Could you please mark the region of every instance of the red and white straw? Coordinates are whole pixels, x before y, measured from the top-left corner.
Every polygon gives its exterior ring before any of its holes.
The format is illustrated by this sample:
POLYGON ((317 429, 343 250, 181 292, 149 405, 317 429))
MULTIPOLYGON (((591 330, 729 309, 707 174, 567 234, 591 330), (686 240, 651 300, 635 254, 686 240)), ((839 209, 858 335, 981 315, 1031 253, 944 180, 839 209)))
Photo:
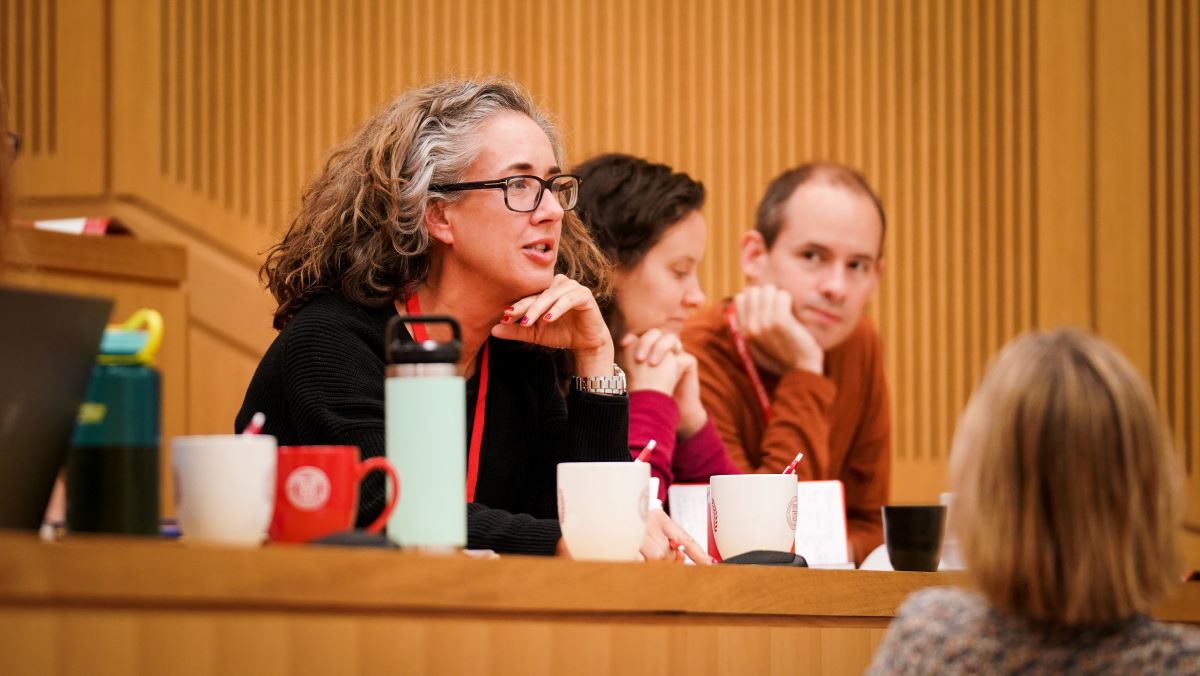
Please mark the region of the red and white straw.
POLYGON ((646 462, 646 460, 656 446, 656 441, 652 438, 646 445, 635 460, 635 462, 646 462))
POLYGON ((256 435, 262 432, 265 422, 265 414, 261 412, 256 412, 242 432, 242 435, 256 435))
POLYGON ((795 473, 795 469, 800 460, 804 457, 803 451, 798 453, 791 463, 782 471, 782 474, 787 475, 795 473))

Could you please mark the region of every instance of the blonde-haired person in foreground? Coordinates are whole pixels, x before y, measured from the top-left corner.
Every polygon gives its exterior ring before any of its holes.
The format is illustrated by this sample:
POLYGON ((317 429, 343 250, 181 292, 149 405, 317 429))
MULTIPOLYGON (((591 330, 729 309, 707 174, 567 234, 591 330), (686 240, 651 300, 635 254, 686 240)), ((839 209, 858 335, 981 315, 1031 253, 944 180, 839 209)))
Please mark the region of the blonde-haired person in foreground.
MULTIPOLYGON (((628 402, 623 379, 615 368, 613 343, 590 286, 604 287, 606 261, 573 213, 580 187, 578 177, 563 172, 566 162, 558 130, 519 84, 503 78, 444 81, 400 95, 337 147, 304 192, 299 212, 281 241, 270 250, 262 272, 278 304, 273 323, 280 333, 264 356, 248 388, 234 427, 242 430, 256 410, 266 413, 265 431, 284 444, 351 444, 368 457, 385 454, 384 378, 385 326, 398 314, 439 314, 455 316, 462 328, 460 371, 467 379, 467 418, 485 417, 481 430, 470 425, 473 463, 469 465, 467 547, 513 553, 564 554, 557 515, 555 464, 570 461, 627 461, 628 402), (575 382, 564 397, 552 351, 567 350, 573 358, 575 382)), ((685 543, 692 557, 708 562, 702 550, 660 510, 648 514, 645 558, 674 558, 669 538, 685 543)), ((370 523, 381 510, 386 496, 382 482, 368 478, 361 493, 358 524, 370 523)), ((449 330, 430 326, 432 339, 448 340, 449 330)))
POLYGON ((1175 536, 1182 508, 1176 458, 1148 387, 1130 363, 1105 341, 1074 329, 1024 335, 1007 346, 995 360, 967 408, 956 435, 951 460, 951 481, 956 494, 952 517, 976 591, 940 588, 915 593, 899 610, 868 673, 880 674, 971 673, 1200 673, 1200 631, 1156 622, 1146 613, 1179 580, 1175 536))

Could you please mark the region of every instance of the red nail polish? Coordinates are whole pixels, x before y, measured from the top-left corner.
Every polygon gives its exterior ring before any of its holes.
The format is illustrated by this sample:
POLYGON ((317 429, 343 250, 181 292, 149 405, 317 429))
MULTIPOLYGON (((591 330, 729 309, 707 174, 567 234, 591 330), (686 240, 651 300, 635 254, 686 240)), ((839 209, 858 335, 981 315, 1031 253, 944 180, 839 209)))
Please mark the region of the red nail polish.
POLYGON ((518 324, 525 325, 529 323, 529 318, 528 316, 524 316, 519 320, 518 324))
POLYGON ((546 313, 543 318, 544 320, 548 320, 547 321, 552 319, 552 317, 551 313, 546 313))
POLYGON ((504 311, 507 312, 513 312, 515 308, 514 306, 510 306, 504 311))

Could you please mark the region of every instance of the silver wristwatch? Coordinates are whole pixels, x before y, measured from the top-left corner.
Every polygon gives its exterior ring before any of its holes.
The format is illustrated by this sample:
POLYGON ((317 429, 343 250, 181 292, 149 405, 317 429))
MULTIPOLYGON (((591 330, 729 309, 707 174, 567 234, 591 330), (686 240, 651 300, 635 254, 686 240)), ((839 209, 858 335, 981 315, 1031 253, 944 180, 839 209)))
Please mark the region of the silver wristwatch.
POLYGON ((574 388, 583 392, 606 395, 623 395, 627 394, 626 376, 620 367, 614 364, 614 376, 574 376, 571 381, 574 388))

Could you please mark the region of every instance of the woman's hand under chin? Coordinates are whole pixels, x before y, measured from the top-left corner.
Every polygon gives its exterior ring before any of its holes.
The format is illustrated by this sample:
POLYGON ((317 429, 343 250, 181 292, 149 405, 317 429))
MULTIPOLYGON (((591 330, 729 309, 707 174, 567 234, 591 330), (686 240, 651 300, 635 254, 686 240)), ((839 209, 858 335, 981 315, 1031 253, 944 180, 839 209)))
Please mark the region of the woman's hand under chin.
POLYGON ((557 274, 548 289, 540 293, 520 299, 505 311, 499 324, 492 328, 492 335, 498 338, 526 342, 547 347, 571 350, 575 359, 577 376, 608 376, 613 374, 614 354, 613 342, 592 291, 562 274, 557 274))
POLYGON ((680 416, 678 431, 683 438, 689 438, 707 423, 708 415, 701 402, 698 375, 698 364, 694 356, 684 351, 679 336, 654 328, 639 336, 630 334, 623 337, 620 345, 622 349, 622 366, 626 373, 630 391, 643 390, 654 390, 673 397, 677 405, 680 416))
POLYGON ((626 374, 629 391, 646 390, 656 391, 672 397, 679 379, 679 367, 676 358, 680 350, 678 338, 673 335, 665 334, 657 329, 652 329, 639 336, 629 334, 623 337, 620 343, 622 350, 621 365, 626 374))
POLYGON ((689 438, 708 423, 708 414, 702 403, 698 375, 699 368, 696 358, 688 352, 681 352, 677 357, 680 375, 675 388, 673 395, 680 412, 680 420, 677 432, 684 438, 689 438))

